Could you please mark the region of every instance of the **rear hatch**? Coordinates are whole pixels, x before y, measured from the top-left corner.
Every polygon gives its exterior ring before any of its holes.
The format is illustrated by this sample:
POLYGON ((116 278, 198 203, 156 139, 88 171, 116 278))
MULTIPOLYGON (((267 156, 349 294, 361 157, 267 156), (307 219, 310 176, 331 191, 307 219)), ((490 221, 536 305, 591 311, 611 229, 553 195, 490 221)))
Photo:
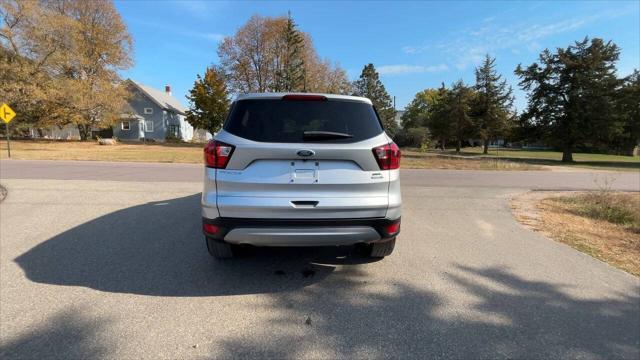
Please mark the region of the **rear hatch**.
POLYGON ((217 206, 221 217, 273 219, 336 219, 385 217, 388 205, 389 171, 382 170, 376 159, 374 148, 389 144, 390 140, 386 135, 371 104, 364 101, 335 99, 306 95, 299 95, 287 98, 266 98, 239 100, 235 102, 223 129, 216 137, 219 144, 228 145, 229 156, 224 167, 216 169, 217 206))

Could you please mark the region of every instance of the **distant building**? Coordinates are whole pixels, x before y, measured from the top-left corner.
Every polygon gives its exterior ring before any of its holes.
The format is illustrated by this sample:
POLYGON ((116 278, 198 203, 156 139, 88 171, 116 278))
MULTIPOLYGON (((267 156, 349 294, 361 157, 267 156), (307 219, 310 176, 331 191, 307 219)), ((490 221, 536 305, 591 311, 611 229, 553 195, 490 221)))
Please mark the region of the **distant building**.
MULTIPOLYGON (((170 85, 165 86, 164 92, 129 79, 124 82, 131 95, 127 102, 118 122, 111 128, 104 129, 92 128, 92 136, 110 137, 114 136, 121 140, 138 141, 153 141, 162 142, 168 139, 173 139, 185 141, 205 141, 211 139, 212 135, 205 130, 201 129, 194 130, 192 126, 185 120, 186 109, 177 99, 172 96, 170 85)), ((55 126, 45 129, 30 129, 31 136, 35 138, 42 138, 66 140, 76 140, 81 139, 76 125, 70 124, 61 128, 55 126)))
POLYGON ((186 141, 192 140, 194 136, 194 129, 185 119, 187 109, 176 99, 172 96, 170 85, 165 86, 164 92, 129 79, 124 83, 131 95, 118 123, 113 127, 113 135, 122 140, 158 141, 162 142, 170 138, 186 141))

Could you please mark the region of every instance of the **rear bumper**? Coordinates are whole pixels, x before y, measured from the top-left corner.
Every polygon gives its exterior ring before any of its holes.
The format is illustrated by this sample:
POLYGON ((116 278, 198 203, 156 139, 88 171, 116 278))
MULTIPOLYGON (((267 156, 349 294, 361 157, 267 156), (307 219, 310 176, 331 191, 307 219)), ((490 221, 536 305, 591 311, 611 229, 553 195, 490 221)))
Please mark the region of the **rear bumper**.
POLYGON ((399 235, 399 226, 394 233, 387 233, 387 227, 400 223, 400 218, 393 220, 382 218, 348 219, 263 219, 223 218, 209 219, 203 218, 203 231, 208 237, 234 244, 245 244, 257 246, 328 246, 351 245, 359 243, 369 243, 385 241, 399 235))

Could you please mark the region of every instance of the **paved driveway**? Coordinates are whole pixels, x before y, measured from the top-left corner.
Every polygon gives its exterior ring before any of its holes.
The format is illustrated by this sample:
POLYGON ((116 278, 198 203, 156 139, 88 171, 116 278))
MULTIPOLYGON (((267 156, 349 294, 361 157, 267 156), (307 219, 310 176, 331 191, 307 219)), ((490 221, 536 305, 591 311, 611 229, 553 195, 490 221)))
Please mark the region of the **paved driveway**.
MULTIPOLYGON (((403 231, 393 256, 372 262, 340 249, 278 249, 253 251, 242 258, 221 262, 209 258, 200 235, 199 199, 201 168, 187 165, 29 162, 21 169, 19 161, 0 163, 0 181, 10 192, 0 207, 0 307, 1 358, 76 358, 99 357, 124 358, 281 357, 312 358, 358 357, 519 358, 564 357, 637 359, 640 355, 640 280, 565 246, 528 231, 515 222, 508 207, 508 198, 529 188, 594 188, 592 173, 518 173, 455 171, 403 171, 403 231)), ((639 174, 616 175, 616 187, 639 190, 639 174)))

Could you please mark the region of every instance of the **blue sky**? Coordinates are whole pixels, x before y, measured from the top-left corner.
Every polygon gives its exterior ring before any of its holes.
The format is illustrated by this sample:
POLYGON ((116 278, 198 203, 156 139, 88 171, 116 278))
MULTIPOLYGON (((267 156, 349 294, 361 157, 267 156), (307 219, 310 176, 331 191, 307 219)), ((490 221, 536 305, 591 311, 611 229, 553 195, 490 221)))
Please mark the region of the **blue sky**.
POLYGON ((622 50, 618 67, 620 74, 625 75, 640 67, 640 1, 589 1, 547 2, 481 1, 441 2, 434 1, 412 2, 376 2, 300 1, 296 2, 132 1, 116 1, 116 5, 134 39, 135 65, 122 75, 160 89, 170 83, 175 97, 187 105, 185 97, 197 74, 202 73, 207 65, 218 63, 216 51, 219 40, 232 34, 254 14, 266 16, 286 15, 287 11, 291 12, 300 29, 311 34, 318 54, 340 64, 353 81, 366 63, 374 63, 389 93, 396 98, 397 107, 401 108, 410 102, 416 92, 460 79, 468 83, 474 83, 474 68, 486 53, 496 57, 498 71, 503 74, 516 90, 516 105, 521 111, 526 103, 525 94, 519 90, 513 71, 518 63, 530 65, 544 48, 564 47, 586 36, 613 40, 622 50))

